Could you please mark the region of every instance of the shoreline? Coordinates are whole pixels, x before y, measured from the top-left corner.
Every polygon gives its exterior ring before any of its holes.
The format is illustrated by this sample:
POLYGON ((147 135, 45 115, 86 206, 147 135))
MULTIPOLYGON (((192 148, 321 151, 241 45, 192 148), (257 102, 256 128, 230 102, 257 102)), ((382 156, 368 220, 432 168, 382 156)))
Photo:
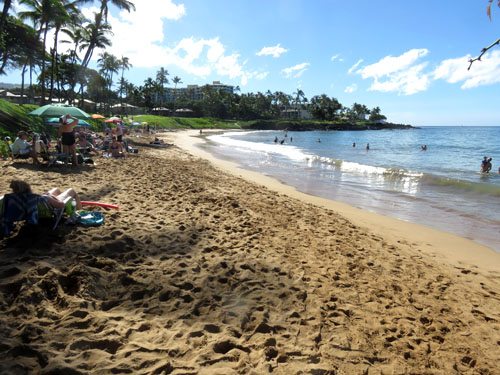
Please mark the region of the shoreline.
MULTIPOLYGON (((10 179, 28 180, 36 194, 51 187, 74 188, 82 199, 120 205, 118 210, 95 209, 104 213, 105 223, 95 228, 62 223, 53 231, 51 225, 18 226, 12 236, 0 242, 0 312, 2 319, 0 373, 22 373, 244 374, 378 374, 382 373, 493 374, 498 366, 500 335, 500 273, 490 264, 445 261, 436 242, 416 242, 402 236, 402 225, 396 224, 394 233, 375 225, 384 218, 373 214, 378 221, 371 228, 366 211, 347 217, 341 205, 308 198, 278 184, 266 188, 258 177, 236 169, 236 175, 181 148, 197 141, 185 133, 167 133, 165 139, 178 145, 151 146, 149 137, 130 138, 140 151, 122 159, 98 158, 93 166, 41 168, 25 161, 1 161, 0 192, 8 192, 10 179)), ((467 243, 480 252, 475 245, 457 238, 456 247, 467 243)), ((492 263, 499 259, 490 254, 492 263)))
MULTIPOLYGON (((414 246, 437 259, 441 258, 446 262, 456 266, 461 265, 466 265, 478 267, 487 271, 500 272, 500 254, 489 247, 460 236, 418 224, 397 219, 357 208, 344 203, 304 193, 271 177, 253 171, 245 170, 235 163, 221 160, 201 148, 205 141, 199 136, 199 132, 194 130, 175 132, 171 134, 176 145, 193 155, 209 161, 217 167, 247 181, 264 186, 275 192, 288 195, 302 201, 335 211, 349 220, 366 228, 373 232, 381 235, 394 243, 405 242, 414 246)), ((221 132, 221 130, 205 130, 203 134, 221 132)))

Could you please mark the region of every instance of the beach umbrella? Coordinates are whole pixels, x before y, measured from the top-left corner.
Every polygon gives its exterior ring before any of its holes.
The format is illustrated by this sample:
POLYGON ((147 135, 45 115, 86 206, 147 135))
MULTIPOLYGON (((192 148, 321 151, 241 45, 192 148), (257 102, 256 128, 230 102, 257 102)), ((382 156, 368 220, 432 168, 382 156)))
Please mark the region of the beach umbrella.
POLYGON ((91 117, 93 119, 103 119, 106 117, 99 114, 92 114, 91 117))
POLYGON ((110 118, 104 121, 107 123, 121 123, 122 121, 122 119, 118 117, 115 116, 110 118))
MULTIPOLYGON (((57 117, 53 117, 55 118, 50 118, 44 121, 47 123, 53 125, 59 125, 59 118, 57 117)), ((82 119, 78 119, 78 124, 77 126, 85 127, 89 127, 92 125, 86 121, 82 119)))
POLYGON ((62 104, 49 104, 38 108, 28 114, 33 116, 48 117, 59 117, 68 114, 75 118, 84 119, 92 117, 82 110, 76 107, 62 104))

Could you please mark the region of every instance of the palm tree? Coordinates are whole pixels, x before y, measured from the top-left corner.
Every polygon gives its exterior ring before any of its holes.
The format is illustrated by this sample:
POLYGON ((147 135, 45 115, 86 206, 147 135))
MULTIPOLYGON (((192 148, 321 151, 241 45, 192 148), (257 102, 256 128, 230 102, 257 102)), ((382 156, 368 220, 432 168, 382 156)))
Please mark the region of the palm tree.
POLYGON ((118 72, 120 67, 120 63, 119 59, 115 56, 106 52, 100 53, 100 57, 97 62, 99 67, 100 67, 100 71, 103 75, 108 85, 107 90, 107 105, 109 110, 110 104, 110 99, 109 95, 111 92, 113 81, 113 74, 118 72))
POLYGON ((144 98, 144 103, 147 108, 151 111, 155 105, 155 101, 153 99, 154 95, 155 97, 157 93, 157 85, 155 81, 153 81, 153 79, 149 77, 144 81, 144 85, 145 86, 141 87, 142 94, 144 98))
POLYGON ((175 113, 176 105, 176 93, 177 85, 180 83, 182 83, 181 78, 177 76, 175 76, 172 80, 172 81, 174 84, 174 102, 173 109, 175 113))
POLYGON ((122 56, 120 60, 118 62, 121 69, 120 91, 120 104, 123 104, 123 96, 122 94, 124 90, 124 83, 127 83, 124 79, 124 70, 128 70, 133 65, 129 62, 129 58, 127 57, 122 56))
POLYGON ((52 67, 51 72, 50 85, 49 100, 51 101, 53 96, 54 84, 54 78, 57 67, 58 56, 57 52, 58 42, 59 33, 64 26, 70 23, 79 24, 82 19, 81 15, 76 7, 78 1, 74 1, 76 2, 70 3, 61 2, 55 4, 54 11, 53 25, 55 30, 54 33, 54 42, 53 47, 51 51, 51 59, 52 67))
MULTIPOLYGON (((100 33, 102 28, 107 24, 107 19, 109 8, 108 6, 109 4, 113 5, 120 10, 125 10, 129 12, 133 9, 135 12, 135 5, 131 1, 125 0, 100 0, 101 5, 100 12, 95 14, 95 24, 94 24, 96 33, 100 33)), ((82 62, 82 66, 87 67, 95 48, 100 48, 97 44, 97 38, 91 38, 90 42, 87 46, 87 50, 84 58, 82 62)), ((86 0, 89 1, 94 1, 92 0, 86 0)))
POLYGON ((27 6, 28 10, 19 13, 20 19, 24 20, 28 19, 32 20, 38 31, 38 36, 43 35, 42 50, 40 51, 41 57, 41 74, 40 78, 41 90, 41 104, 44 104, 45 100, 45 68, 46 40, 50 22, 53 17, 55 9, 55 1, 47 0, 19 0, 20 4, 27 6))
POLYGON ((162 67, 157 73, 156 78, 156 82, 158 86, 158 88, 160 100, 159 102, 161 108, 163 105, 163 101, 165 89, 165 84, 166 84, 170 83, 167 77, 169 75, 168 70, 167 70, 162 67))
POLYGON ((83 37, 83 42, 80 46, 80 50, 87 48, 86 52, 82 61, 82 67, 86 68, 88 65, 95 49, 97 48, 102 49, 106 47, 111 45, 111 42, 107 35, 109 34, 113 35, 111 31, 111 26, 107 23, 103 23, 98 20, 98 14, 95 14, 93 24, 92 22, 87 25, 84 30, 83 37))
POLYGON ((4 27, 9 10, 12 4, 12 1, 10 0, 4 0, 4 5, 2 10, 2 14, 0 16, 0 35, 2 35, 4 28, 4 27))

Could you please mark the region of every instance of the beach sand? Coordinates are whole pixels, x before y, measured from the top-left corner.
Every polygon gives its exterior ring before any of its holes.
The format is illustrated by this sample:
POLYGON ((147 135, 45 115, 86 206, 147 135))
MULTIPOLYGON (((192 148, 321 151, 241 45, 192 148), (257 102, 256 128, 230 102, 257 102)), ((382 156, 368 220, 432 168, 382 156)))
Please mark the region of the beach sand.
POLYGON ((22 228, 0 243, 0 374, 40 373, 51 374, 344 374, 499 374, 500 357, 500 259, 497 253, 465 239, 354 209, 338 203, 309 197, 266 177, 243 171, 230 164, 199 158, 208 156, 192 146, 197 139, 178 133, 164 136, 176 145, 163 148, 148 147, 146 139, 136 138, 140 153, 121 160, 98 158, 96 166, 37 168, 29 162, 0 161, 0 192, 7 192, 11 178, 28 180, 36 193, 52 187, 74 187, 84 199, 118 204, 121 209, 105 211, 105 225, 93 228, 62 225, 54 231, 47 227, 22 228))

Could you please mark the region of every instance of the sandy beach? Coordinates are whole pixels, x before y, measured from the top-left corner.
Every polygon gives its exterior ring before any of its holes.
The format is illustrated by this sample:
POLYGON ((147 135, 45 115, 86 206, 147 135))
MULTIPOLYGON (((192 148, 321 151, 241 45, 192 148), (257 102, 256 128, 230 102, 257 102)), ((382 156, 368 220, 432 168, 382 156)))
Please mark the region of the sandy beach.
POLYGON ((163 138, 173 145, 163 148, 150 147, 146 138, 134 138, 140 152, 122 160, 98 158, 95 166, 38 168, 27 162, 1 161, 0 193, 8 192, 9 183, 13 178, 29 181, 35 192, 42 193, 52 187, 75 188, 83 199, 118 204, 121 209, 105 211, 105 225, 93 228, 62 225, 54 231, 45 226, 17 230, 12 237, 0 242, 0 373, 17 374, 311 374, 500 374, 500 255, 490 249, 460 237, 358 210, 346 205, 302 194, 269 178, 214 159, 197 147, 193 132, 167 133, 163 138))

